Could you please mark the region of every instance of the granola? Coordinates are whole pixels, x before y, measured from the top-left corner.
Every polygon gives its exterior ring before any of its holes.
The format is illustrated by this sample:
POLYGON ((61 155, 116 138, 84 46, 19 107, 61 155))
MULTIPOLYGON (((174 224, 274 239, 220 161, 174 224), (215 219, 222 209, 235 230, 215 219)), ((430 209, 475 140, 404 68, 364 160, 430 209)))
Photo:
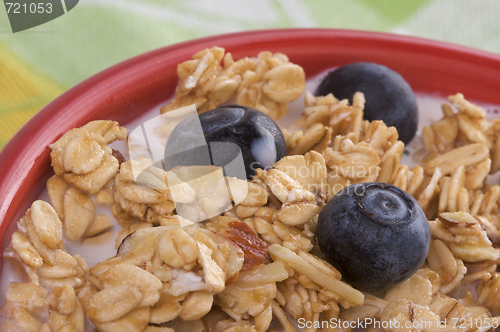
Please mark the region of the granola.
MULTIPOLYGON (((50 203, 36 200, 19 221, 4 256, 19 266, 25 280, 9 285, 1 331, 60 332, 71 331, 84 332, 84 319, 88 317, 97 331, 171 332, 175 331, 254 332, 274 331, 273 318, 286 331, 296 331, 297 322, 365 321, 398 322, 403 328, 384 327, 385 332, 414 331, 480 332, 489 330, 500 318, 500 273, 496 272, 500 258, 500 185, 486 185, 487 176, 500 170, 500 119, 488 120, 484 109, 467 101, 462 94, 451 95, 442 107, 443 118, 422 129, 423 150, 419 166, 410 167, 402 162, 405 149, 396 129, 380 121, 363 121, 365 97, 358 91, 351 104, 332 95, 316 96, 305 90, 305 72, 283 54, 267 52, 236 60, 222 48, 216 47, 195 53, 192 58, 178 65, 179 84, 171 102, 160 110, 164 113, 193 103, 201 114, 229 101, 256 108, 277 120, 285 115, 288 103, 304 95, 304 116, 292 128, 283 129, 288 155, 267 169, 258 169, 250 181, 225 176, 221 167, 180 167, 167 171, 144 160, 127 160, 109 144, 127 138, 127 130, 114 121, 95 121, 71 130, 50 146, 54 174, 46 183, 50 203), (351 184, 376 181, 390 183, 410 193, 428 216, 432 239, 426 261, 412 277, 376 296, 360 291, 343 281, 341 273, 321 258, 315 247, 316 226, 319 212, 338 191, 351 184), (83 258, 66 250, 65 240, 90 245, 114 241, 117 255, 89 267, 83 258), (139 175, 134 173, 134 163, 145 165, 139 175), (104 215, 101 207, 112 212, 104 215)), ((351 331, 354 327, 313 326, 303 331, 351 331)), ((374 324, 365 326, 367 331, 380 331, 374 324)))
POLYGON ((263 112, 275 120, 285 116, 287 103, 299 98, 305 87, 305 73, 301 67, 290 62, 286 56, 280 53, 262 52, 255 58, 244 58, 234 62, 231 53, 225 53, 224 49, 217 47, 212 48, 203 50, 193 55, 192 59, 179 64, 177 70, 180 81, 172 102, 162 108, 162 113, 188 105, 195 104, 199 112, 206 112, 231 99, 236 99, 237 104, 253 107, 263 112))

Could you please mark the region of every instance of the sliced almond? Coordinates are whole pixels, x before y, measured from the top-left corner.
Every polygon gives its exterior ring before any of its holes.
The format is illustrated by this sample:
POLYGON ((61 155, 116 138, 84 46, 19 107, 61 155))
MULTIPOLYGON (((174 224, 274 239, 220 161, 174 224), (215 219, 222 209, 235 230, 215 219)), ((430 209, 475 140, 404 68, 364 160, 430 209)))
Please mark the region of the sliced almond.
POLYGON ((432 176, 436 168, 438 168, 442 171, 443 175, 448 175, 452 173, 461 165, 465 167, 471 166, 481 161, 489 156, 489 151, 487 145, 482 143, 477 143, 464 146, 450 151, 436 157, 428 162, 425 166, 425 171, 426 175, 432 176))

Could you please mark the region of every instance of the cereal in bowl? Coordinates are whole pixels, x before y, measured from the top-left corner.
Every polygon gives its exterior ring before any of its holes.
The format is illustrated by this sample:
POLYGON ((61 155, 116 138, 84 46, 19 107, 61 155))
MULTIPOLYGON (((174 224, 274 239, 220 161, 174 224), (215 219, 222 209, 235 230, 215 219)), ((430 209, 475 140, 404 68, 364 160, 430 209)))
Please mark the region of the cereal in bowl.
MULTIPOLYGON (((363 120, 366 99, 362 92, 355 93, 351 101, 337 99, 334 95, 316 96, 306 90, 305 71, 282 54, 267 52, 236 60, 222 48, 215 47, 195 53, 192 58, 178 65, 179 83, 172 100, 160 109, 163 115, 194 104, 199 114, 220 111, 220 106, 235 102, 241 109, 232 109, 225 118, 229 124, 240 119, 245 108, 254 108, 275 120, 284 117, 289 103, 304 95, 303 118, 258 142, 259 149, 267 151, 255 158, 260 162, 274 160, 270 165, 254 168, 255 175, 242 178, 234 175, 224 164, 218 165, 213 152, 210 165, 180 165, 170 169, 154 160, 135 160, 114 144, 133 135, 114 121, 95 121, 71 130, 49 146, 54 174, 46 183, 50 203, 37 199, 20 219, 3 256, 19 271, 19 279, 8 286, 0 330, 37 332, 132 331, 142 332, 200 331, 223 332, 256 331, 349 331, 356 329, 395 331, 488 331, 500 325, 500 274, 496 272, 500 256, 500 186, 487 184, 487 177, 500 169, 500 120, 487 120, 485 110, 456 93, 442 108, 443 118, 423 128, 417 166, 405 165, 405 146, 396 129, 379 120, 363 120), (369 290, 351 285, 335 263, 327 260, 317 245, 318 216, 339 193, 350 186, 375 182, 392 185, 408 193, 424 213, 430 232, 430 244, 425 260, 409 277, 383 289, 369 290), (115 244, 116 255, 90 265, 73 248, 85 249, 105 242, 115 244), (280 138, 288 153, 278 159, 273 140, 280 138), (135 167, 142 164, 138 177, 135 167)), ((162 123, 158 130, 167 136, 176 130, 171 123, 162 123)))

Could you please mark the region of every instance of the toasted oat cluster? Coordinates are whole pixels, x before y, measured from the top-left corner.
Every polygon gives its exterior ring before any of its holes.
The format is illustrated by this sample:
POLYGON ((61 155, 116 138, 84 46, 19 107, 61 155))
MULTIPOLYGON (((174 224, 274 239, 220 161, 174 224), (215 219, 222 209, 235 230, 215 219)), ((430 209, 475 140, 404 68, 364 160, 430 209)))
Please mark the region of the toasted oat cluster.
POLYGON ((236 60, 222 48, 214 47, 199 52, 178 66, 179 83, 172 101, 162 108, 162 113, 192 104, 202 113, 229 101, 256 108, 276 120, 285 115, 287 104, 305 93, 304 113, 293 129, 283 130, 289 154, 268 169, 257 169, 252 181, 224 177, 213 183, 213 190, 207 191, 202 180, 182 182, 184 177, 201 169, 181 167, 169 172, 151 164, 139 177, 134 176, 133 165, 142 161, 126 160, 108 144, 127 138, 127 130, 112 121, 94 121, 82 127, 70 130, 50 146, 54 175, 46 182, 50 203, 36 200, 19 221, 4 256, 21 268, 22 278, 8 287, 0 331, 84 332, 87 318, 97 332, 170 332, 174 331, 247 332, 284 331, 292 332, 306 322, 304 331, 351 331, 362 321, 369 320, 366 331, 430 331, 484 332, 500 325, 500 273, 496 271, 500 258, 500 185, 486 185, 486 176, 500 170, 500 120, 487 120, 485 111, 459 94, 449 97, 450 105, 442 105, 443 118, 424 128, 422 138, 425 149, 417 166, 411 168, 401 162, 405 147, 398 139, 398 131, 380 121, 363 121, 364 95, 358 92, 354 95, 352 104, 331 95, 316 97, 305 89, 305 72, 281 53, 260 52, 256 57, 236 60), (417 200, 428 217, 432 238, 426 262, 413 276, 383 293, 373 294, 359 291, 343 281, 340 272, 321 258, 315 242, 318 213, 338 191, 352 184, 374 181, 390 183, 406 191, 417 200), (87 246, 114 240, 117 254, 89 268, 82 256, 69 254, 63 243, 63 234, 67 241, 79 241, 87 246), (110 237, 113 221, 95 210, 100 206, 108 208, 120 226, 116 238, 110 237), (231 188, 229 199, 222 195, 227 185, 231 188))
POLYGON ((240 105, 252 107, 261 111, 275 120, 285 116, 287 108, 287 103, 295 100, 301 95, 305 88, 305 73, 301 67, 290 62, 286 55, 279 53, 273 54, 267 51, 262 52, 255 58, 246 57, 235 61, 230 53, 225 53, 224 48, 214 47, 195 53, 191 59, 178 65, 177 72, 180 81, 175 93, 173 101, 161 109, 163 113, 188 105, 195 104, 199 112, 206 112, 227 101, 233 100, 240 105))

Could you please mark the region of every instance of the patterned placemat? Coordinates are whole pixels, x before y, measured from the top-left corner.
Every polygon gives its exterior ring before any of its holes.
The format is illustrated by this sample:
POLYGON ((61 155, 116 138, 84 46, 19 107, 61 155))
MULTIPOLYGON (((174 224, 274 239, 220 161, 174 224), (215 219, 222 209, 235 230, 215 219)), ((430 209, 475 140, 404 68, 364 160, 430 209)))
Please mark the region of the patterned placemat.
POLYGON ((500 1, 492 0, 255 0, 80 0, 79 4, 68 13, 50 22, 31 29, 13 34, 8 21, 5 7, 0 4, 0 148, 32 116, 47 103, 69 88, 88 77, 118 62, 150 50, 189 39, 211 35, 246 30, 289 27, 323 27, 357 29, 398 33, 435 39, 474 47, 500 54, 500 1))

